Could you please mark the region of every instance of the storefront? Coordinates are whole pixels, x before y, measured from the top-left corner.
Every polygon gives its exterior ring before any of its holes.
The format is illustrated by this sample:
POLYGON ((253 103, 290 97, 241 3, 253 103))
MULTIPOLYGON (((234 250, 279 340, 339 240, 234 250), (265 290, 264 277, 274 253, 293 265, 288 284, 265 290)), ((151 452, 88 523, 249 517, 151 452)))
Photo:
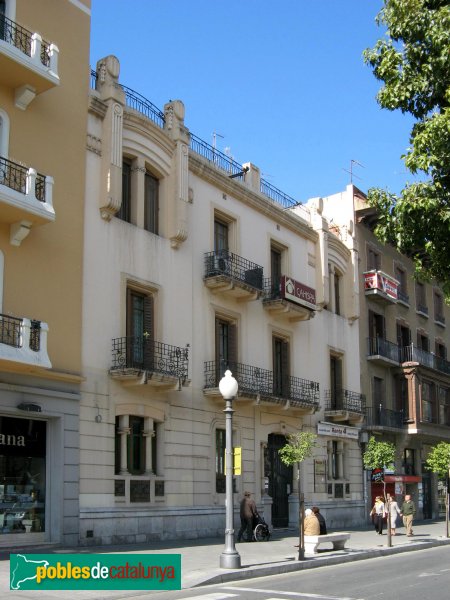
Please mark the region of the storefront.
MULTIPOLYGON (((46 455, 47 423, 41 420, 0 416, 0 535, 8 535, 44 534, 46 527, 46 455)), ((35 535, 38 537, 43 539, 43 535, 35 535)))
POLYGON ((414 499, 419 501, 419 506, 422 506, 422 486, 421 484, 422 478, 418 476, 398 474, 384 474, 384 485, 382 477, 376 477, 376 473, 372 473, 371 494, 373 507, 376 496, 384 496, 384 490, 399 502, 400 502, 406 494, 410 494, 414 499))

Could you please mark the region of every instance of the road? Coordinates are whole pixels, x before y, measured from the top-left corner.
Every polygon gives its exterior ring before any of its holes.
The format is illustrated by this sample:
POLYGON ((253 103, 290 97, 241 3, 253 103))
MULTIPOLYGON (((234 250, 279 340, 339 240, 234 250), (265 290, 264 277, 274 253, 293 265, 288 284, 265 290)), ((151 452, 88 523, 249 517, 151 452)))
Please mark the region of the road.
POLYGON ((450 547, 446 546, 408 553, 303 571, 284 575, 244 580, 239 582, 196 588, 174 592, 128 595, 126 600, 142 600, 146 598, 154 600, 353 600, 450 600, 450 547))

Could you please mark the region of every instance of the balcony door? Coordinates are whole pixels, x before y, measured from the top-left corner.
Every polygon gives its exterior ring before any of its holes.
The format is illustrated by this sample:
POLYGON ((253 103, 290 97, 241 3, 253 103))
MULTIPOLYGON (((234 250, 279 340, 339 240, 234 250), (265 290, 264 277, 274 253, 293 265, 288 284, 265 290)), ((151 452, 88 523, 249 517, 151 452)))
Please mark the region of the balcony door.
POLYGON ((280 294, 280 284, 282 272, 282 255, 281 251, 277 248, 272 246, 270 255, 271 267, 271 293, 273 298, 279 298, 280 294))
POLYGON ((343 385, 342 380, 342 361, 339 357, 335 356, 330 356, 330 380, 331 402, 331 410, 340 410, 344 408, 342 405, 342 389, 343 385))
POLYGON ((272 345, 273 349, 273 392, 275 396, 289 398, 290 389, 289 386, 289 379, 290 375, 289 370, 289 343, 285 340, 277 337, 273 337, 272 345))
POLYGON ((239 374, 235 372, 237 368, 237 329, 236 324, 221 317, 216 317, 215 326, 215 351, 216 373, 217 384, 223 376, 226 370, 230 369, 235 377, 239 374))
POLYGON ((127 363, 128 367, 152 370, 154 352, 153 297, 149 294, 141 293, 128 287, 127 292, 127 363))

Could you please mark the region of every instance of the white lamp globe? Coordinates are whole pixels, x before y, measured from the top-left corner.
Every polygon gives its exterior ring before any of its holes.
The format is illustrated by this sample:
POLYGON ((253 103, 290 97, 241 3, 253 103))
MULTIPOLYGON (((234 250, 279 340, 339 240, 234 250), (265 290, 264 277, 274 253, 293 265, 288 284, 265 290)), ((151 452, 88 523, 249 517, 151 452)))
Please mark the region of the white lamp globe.
POLYGON ((238 383, 234 377, 233 378, 230 370, 226 370, 224 377, 220 380, 219 385, 219 390, 221 394, 225 400, 231 399, 235 397, 238 391, 238 383))

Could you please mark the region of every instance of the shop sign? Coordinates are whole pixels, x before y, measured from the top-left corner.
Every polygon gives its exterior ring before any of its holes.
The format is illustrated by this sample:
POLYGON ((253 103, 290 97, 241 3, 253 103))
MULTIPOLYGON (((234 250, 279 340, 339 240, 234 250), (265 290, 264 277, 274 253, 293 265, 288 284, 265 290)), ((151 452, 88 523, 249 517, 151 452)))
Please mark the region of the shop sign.
POLYGON ((281 297, 295 303, 309 308, 316 311, 316 294, 314 289, 299 282, 290 277, 282 276, 281 279, 281 297))
POLYGON ((317 426, 317 434, 343 438, 359 439, 359 428, 336 425, 335 424, 319 422, 317 426))
POLYGON ((393 300, 397 300, 398 292, 398 281, 381 271, 372 270, 364 273, 364 287, 365 291, 370 291, 370 290, 382 292, 387 296, 393 300))
POLYGON ((384 480, 384 470, 380 468, 377 468, 372 470, 371 477, 371 481, 374 483, 382 483, 384 480))
POLYGON ((46 422, 37 420, 16 418, 0 416, 0 455, 44 457, 46 454, 46 422))

